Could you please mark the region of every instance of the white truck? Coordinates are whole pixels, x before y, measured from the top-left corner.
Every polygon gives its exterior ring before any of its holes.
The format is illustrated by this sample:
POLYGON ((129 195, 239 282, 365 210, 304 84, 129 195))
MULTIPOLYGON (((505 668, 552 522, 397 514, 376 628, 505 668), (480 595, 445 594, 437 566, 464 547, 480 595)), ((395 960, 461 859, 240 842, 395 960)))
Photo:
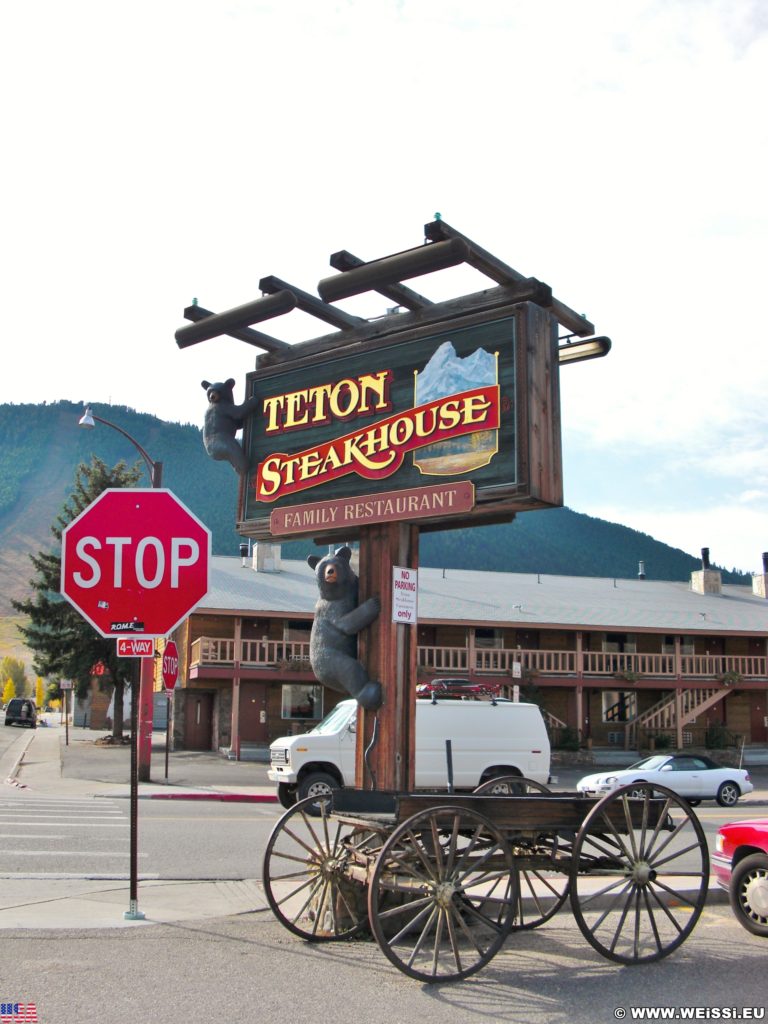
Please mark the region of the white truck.
MULTIPOLYGON (((518 775, 546 785, 550 777, 550 743, 541 712, 537 705, 503 700, 441 700, 416 700, 416 724, 415 784, 417 789, 448 789, 448 763, 446 741, 450 739, 454 789, 470 791, 489 779, 506 775, 518 775)), ((309 733, 276 739, 270 746, 269 780, 277 784, 279 801, 286 809, 300 799, 325 795, 334 789, 354 786, 357 710, 356 700, 343 700, 309 733)))

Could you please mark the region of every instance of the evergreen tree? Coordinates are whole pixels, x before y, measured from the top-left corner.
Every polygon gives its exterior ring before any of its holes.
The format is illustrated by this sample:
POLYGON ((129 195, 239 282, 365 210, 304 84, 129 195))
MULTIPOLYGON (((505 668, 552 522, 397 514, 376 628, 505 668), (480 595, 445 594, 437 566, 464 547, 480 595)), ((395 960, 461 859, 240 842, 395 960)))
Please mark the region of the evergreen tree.
POLYGON ((130 660, 117 658, 115 640, 103 638, 60 594, 61 563, 61 540, 63 529, 106 489, 135 486, 141 477, 142 469, 139 463, 130 468, 122 461, 110 468, 99 458, 92 456, 90 464, 81 463, 76 471, 74 489, 51 527, 56 543, 55 550, 29 555, 36 573, 29 582, 34 595, 25 601, 12 601, 15 610, 29 617, 28 625, 18 627, 27 645, 34 653, 33 670, 42 676, 73 680, 76 695, 80 698, 87 696, 96 665, 103 665, 105 670, 98 678, 101 686, 110 681, 114 686, 113 738, 121 740, 123 732, 123 697, 125 684, 130 682, 132 669, 130 660))

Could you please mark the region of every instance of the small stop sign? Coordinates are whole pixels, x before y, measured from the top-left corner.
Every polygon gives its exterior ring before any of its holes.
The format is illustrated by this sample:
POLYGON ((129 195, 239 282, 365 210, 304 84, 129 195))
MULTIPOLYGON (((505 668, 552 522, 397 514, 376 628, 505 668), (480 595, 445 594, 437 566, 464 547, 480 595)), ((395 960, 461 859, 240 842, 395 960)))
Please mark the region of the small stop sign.
POLYGON ((169 641, 166 646, 163 654, 162 665, 162 675, 165 686, 167 690, 171 690, 175 687, 178 677, 178 665, 179 663, 177 647, 174 641, 169 641))

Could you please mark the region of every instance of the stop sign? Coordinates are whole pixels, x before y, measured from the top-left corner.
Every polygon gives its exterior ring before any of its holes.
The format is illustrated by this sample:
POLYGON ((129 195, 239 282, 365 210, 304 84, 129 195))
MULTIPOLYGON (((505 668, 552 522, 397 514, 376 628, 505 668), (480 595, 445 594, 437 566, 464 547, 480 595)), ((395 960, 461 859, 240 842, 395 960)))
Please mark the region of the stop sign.
POLYGON ((165 489, 107 489, 62 531, 61 593, 102 636, 164 636, 171 632, 207 594, 211 539, 210 532, 173 493, 165 489))
POLYGON ((171 690, 175 687, 178 677, 178 650, 175 642, 171 640, 167 643, 163 653, 162 666, 162 676, 166 689, 171 690))

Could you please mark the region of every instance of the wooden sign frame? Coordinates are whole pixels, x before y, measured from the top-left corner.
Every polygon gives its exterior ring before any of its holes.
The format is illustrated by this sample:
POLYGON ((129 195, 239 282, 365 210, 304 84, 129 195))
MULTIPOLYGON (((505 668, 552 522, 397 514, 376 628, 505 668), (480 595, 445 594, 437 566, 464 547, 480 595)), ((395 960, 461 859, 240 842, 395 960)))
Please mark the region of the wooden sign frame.
MULTIPOLYGON (((250 465, 240 489, 238 533, 260 540, 305 536, 317 539, 357 539, 360 529, 376 520, 347 518, 338 524, 307 517, 307 530, 286 527, 286 512, 296 505, 304 508, 353 497, 365 498, 384 490, 403 490, 460 482, 474 486, 474 507, 446 514, 444 506, 433 516, 419 516, 419 529, 443 529, 511 519, 517 511, 561 505, 563 500, 557 322, 549 310, 530 302, 519 302, 516 290, 502 287, 419 313, 387 317, 387 333, 371 332, 370 324, 337 338, 332 349, 318 341, 294 345, 289 352, 279 352, 260 357, 256 370, 246 376, 246 395, 261 398, 260 410, 248 419, 243 441, 250 465), (317 451, 312 447, 375 426, 413 406, 413 387, 404 378, 423 368, 426 358, 448 340, 455 344, 460 359, 479 347, 499 355, 499 448, 486 465, 462 474, 432 475, 412 471, 409 453, 400 469, 374 483, 353 473, 318 484, 312 479, 299 490, 272 500, 258 500, 259 474, 274 453, 281 453, 297 465, 295 453, 317 451), (356 419, 330 416, 324 404, 294 399, 305 388, 355 378, 355 367, 364 367, 364 373, 392 372, 389 406, 356 419), (271 515, 278 508, 283 516, 271 515)), ((400 521, 416 522, 406 513, 400 521)))

